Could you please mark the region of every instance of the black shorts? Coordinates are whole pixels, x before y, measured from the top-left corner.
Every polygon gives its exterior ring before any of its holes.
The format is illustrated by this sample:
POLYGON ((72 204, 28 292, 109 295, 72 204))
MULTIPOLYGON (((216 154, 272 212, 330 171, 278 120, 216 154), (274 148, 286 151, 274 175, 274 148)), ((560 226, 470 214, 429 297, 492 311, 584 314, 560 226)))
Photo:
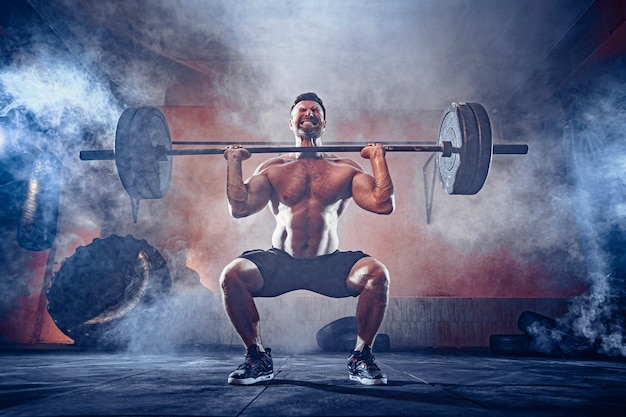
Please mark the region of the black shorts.
POLYGON ((264 285, 260 290, 252 294, 255 297, 274 297, 294 290, 305 289, 330 297, 339 298, 359 295, 347 287, 346 282, 350 271, 356 262, 361 259, 370 256, 360 251, 336 251, 330 254, 308 259, 302 259, 294 258, 282 250, 274 248, 267 250, 253 250, 244 252, 240 257, 252 261, 258 268, 264 280, 264 285))

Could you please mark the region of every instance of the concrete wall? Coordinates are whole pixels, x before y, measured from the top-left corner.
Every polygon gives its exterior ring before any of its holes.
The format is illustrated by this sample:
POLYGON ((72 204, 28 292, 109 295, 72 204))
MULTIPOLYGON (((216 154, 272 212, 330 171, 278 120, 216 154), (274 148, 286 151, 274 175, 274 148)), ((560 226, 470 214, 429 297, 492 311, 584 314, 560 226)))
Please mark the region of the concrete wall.
MULTIPOLYGON (((521 312, 529 310, 555 318, 567 312, 568 299, 531 298, 392 298, 380 332, 390 335, 392 349, 406 349, 424 347, 485 347, 489 345, 489 336, 493 334, 518 334, 517 320, 521 312)), ((261 325, 264 345, 285 351, 298 351, 317 350, 316 333, 324 325, 338 318, 355 315, 357 299, 334 299, 308 295, 304 292, 297 292, 274 298, 256 300, 261 318, 261 325)), ((178 296, 171 300, 178 315, 175 319, 178 323, 169 328, 179 345, 241 345, 241 341, 228 321, 219 297, 178 296)))

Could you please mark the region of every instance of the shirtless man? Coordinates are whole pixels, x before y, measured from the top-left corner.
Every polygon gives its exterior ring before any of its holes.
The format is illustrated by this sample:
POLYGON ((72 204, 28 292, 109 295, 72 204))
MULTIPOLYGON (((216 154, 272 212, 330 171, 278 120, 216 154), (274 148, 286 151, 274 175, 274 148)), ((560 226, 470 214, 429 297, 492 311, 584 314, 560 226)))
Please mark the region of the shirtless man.
MULTIPOLYGON (((384 148, 378 144, 369 144, 361 150, 361 157, 371 160, 373 177, 351 160, 324 153, 306 152, 287 154, 272 158, 261 164, 247 181, 243 181, 242 162, 251 156, 242 146, 232 145, 224 154, 227 161, 227 194, 231 215, 236 218, 250 216, 268 205, 276 220, 271 249, 245 252, 225 267, 220 277, 225 311, 247 349, 244 363, 228 377, 229 384, 246 385, 273 379, 273 367, 270 349, 263 346, 259 328, 259 316, 253 297, 273 297, 296 289, 306 289, 332 297, 359 296, 356 313, 358 329, 356 345, 348 358, 349 378, 368 385, 387 384, 387 379, 375 363, 371 347, 385 314, 388 301, 389 272, 381 262, 361 252, 338 252, 337 222, 351 198, 363 209, 380 214, 390 214, 394 209, 393 185, 386 162, 384 148)), ((314 93, 304 93, 297 97, 291 110, 289 125, 295 136, 295 145, 301 147, 321 147, 321 138, 326 126, 325 109, 321 99, 314 93)))

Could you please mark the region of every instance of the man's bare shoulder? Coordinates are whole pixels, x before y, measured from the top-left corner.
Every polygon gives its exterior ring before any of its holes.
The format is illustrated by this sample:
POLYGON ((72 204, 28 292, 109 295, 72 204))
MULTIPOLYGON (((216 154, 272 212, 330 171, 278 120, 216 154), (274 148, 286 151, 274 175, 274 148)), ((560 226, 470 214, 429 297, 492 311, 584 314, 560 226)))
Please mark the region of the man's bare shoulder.
POLYGON ((281 166, 296 159, 290 154, 285 154, 275 157, 271 158, 265 161, 258 166, 255 172, 256 174, 261 173, 272 167, 281 166))
POLYGON ((355 161, 351 159, 346 157, 342 157, 335 155, 326 153, 325 155, 324 153, 324 159, 335 164, 348 166, 354 168, 359 171, 363 171, 363 170, 362 166, 355 161))

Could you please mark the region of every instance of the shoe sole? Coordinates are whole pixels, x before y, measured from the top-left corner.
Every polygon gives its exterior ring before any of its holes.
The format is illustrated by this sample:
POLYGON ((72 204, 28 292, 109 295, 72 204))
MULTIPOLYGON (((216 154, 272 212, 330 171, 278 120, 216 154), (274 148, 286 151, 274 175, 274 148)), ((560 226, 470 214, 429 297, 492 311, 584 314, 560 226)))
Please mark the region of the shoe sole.
POLYGON ((355 375, 349 374, 349 379, 355 381, 362 383, 360 384, 369 385, 387 385, 387 379, 386 377, 378 378, 363 378, 359 376, 355 375))
POLYGON ((256 378, 246 378, 242 379, 229 377, 228 380, 228 384, 233 385, 250 385, 261 382, 266 381, 272 380, 274 376, 273 372, 272 374, 263 375, 256 378))

